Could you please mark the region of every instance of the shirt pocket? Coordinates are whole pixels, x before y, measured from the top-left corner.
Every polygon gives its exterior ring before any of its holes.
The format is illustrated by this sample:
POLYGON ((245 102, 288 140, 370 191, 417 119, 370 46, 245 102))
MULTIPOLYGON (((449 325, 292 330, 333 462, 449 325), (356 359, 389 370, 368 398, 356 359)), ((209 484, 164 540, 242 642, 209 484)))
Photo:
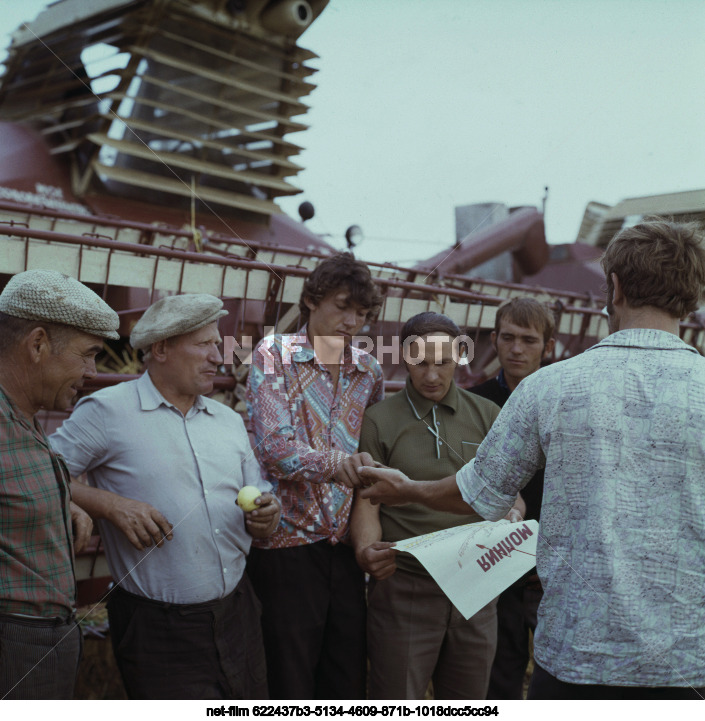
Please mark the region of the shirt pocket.
POLYGON ((463 460, 466 462, 468 462, 474 458, 479 447, 480 443, 478 443, 467 441, 461 441, 461 445, 463 460))

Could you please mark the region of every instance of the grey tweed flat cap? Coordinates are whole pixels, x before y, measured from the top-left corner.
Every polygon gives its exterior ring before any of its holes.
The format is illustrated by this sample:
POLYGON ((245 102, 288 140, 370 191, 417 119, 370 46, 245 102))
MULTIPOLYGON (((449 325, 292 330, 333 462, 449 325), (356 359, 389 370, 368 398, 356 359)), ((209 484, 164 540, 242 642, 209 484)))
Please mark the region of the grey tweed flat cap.
POLYGON ((9 281, 0 295, 0 312, 22 319, 62 324, 73 327, 86 333, 113 340, 118 339, 119 316, 95 293, 78 280, 54 270, 35 269, 16 274, 9 281))
POLYGON ((149 349, 152 344, 171 337, 195 331, 217 320, 228 313, 223 307, 223 302, 217 297, 207 294, 182 294, 162 298, 147 309, 131 331, 130 342, 134 349, 143 350, 149 349))

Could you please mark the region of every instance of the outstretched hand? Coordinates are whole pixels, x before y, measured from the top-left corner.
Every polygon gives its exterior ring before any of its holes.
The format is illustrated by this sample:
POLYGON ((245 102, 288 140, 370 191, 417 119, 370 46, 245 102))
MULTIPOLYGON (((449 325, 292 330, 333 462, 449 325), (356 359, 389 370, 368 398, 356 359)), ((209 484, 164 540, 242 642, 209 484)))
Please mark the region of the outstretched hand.
POLYGON ((369 453, 365 452, 361 452, 348 456, 338 467, 333 477, 338 482, 350 488, 359 488, 371 483, 360 476, 358 469, 362 467, 380 467, 381 465, 373 459, 369 453))
POLYGON ((405 474, 396 469, 364 466, 357 469, 358 476, 361 478, 363 486, 358 492, 361 498, 367 498, 372 504, 401 505, 410 502, 414 484, 405 474))

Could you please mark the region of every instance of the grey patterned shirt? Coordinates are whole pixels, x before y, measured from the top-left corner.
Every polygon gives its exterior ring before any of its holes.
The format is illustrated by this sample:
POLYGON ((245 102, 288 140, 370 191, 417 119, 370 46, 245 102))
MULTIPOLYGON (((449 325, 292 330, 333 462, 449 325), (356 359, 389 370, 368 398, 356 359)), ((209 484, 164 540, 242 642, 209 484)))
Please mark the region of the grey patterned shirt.
POLYGON ((542 369, 520 382, 472 460, 456 476, 464 500, 487 519, 500 519, 507 507, 538 468, 546 468, 537 568, 546 593, 540 607, 535 642, 536 662, 560 680, 573 683, 636 686, 704 686, 705 677, 705 359, 676 336, 663 331, 634 329, 617 332, 576 358, 542 369))

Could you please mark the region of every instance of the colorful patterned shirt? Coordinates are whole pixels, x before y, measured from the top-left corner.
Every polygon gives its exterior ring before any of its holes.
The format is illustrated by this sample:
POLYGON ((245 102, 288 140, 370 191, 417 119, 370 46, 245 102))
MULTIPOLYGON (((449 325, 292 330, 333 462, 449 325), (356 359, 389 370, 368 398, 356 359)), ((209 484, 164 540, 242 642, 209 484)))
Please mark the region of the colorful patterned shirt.
POLYGON ((353 491, 331 478, 344 458, 356 452, 365 408, 383 398, 383 376, 377 360, 365 351, 352 347, 346 347, 336 391, 329 371, 315 356, 304 327, 294 335, 267 336, 255 350, 248 380, 248 410, 256 442, 255 451, 282 505, 282 519, 274 533, 268 539, 255 539, 253 545, 264 548, 282 548, 325 540, 333 544, 347 539, 353 491))
POLYGON ((463 498, 487 519, 497 519, 536 470, 545 465, 545 482, 536 565, 545 591, 539 612, 534 651, 537 662, 560 680, 572 683, 635 686, 703 686, 705 682, 705 504, 703 498, 705 455, 705 358, 670 332, 632 328, 613 334, 580 356, 540 370, 523 380, 508 400, 473 461, 456 475, 463 498))
POLYGON ((36 421, 33 427, 0 387, 0 613, 8 613, 47 617, 68 617, 72 612, 75 600, 75 583, 70 508, 69 474, 63 459, 52 451, 46 435, 36 421))

